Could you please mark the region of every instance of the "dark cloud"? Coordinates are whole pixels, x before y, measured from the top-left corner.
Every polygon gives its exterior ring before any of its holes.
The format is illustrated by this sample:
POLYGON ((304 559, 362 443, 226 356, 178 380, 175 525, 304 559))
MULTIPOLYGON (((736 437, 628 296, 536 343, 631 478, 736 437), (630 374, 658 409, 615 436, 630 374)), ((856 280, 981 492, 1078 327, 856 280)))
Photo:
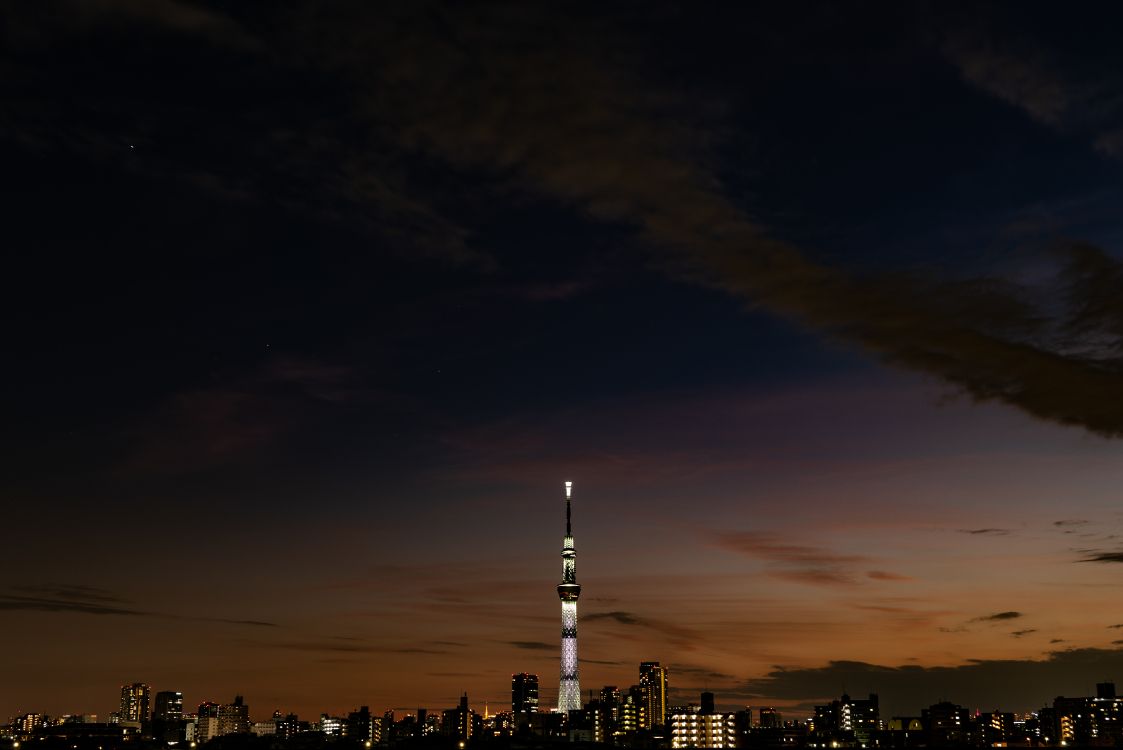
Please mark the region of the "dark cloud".
POLYGON ((1076 93, 1058 73, 1056 63, 1045 59, 1042 46, 1014 46, 1011 40, 991 35, 961 34, 949 40, 944 49, 949 59, 953 61, 968 81, 998 98, 1024 110, 1031 116, 1049 125, 1060 126, 1073 106, 1076 93))
POLYGON ((690 629, 660 620, 638 615, 627 611, 610 611, 589 614, 582 617, 582 621, 590 621, 607 620, 624 626, 646 628, 659 634, 671 644, 683 649, 692 649, 698 641, 698 634, 690 629))
POLYGON ((346 653, 381 653, 386 650, 355 643, 300 641, 288 641, 286 642, 258 642, 253 645, 287 650, 316 652, 320 651, 346 653))
POLYGON ((1020 638, 1024 636, 1030 634, 1038 632, 1036 629, 1021 629, 1023 630, 1012 631, 1010 635, 1016 638, 1020 638))
MULTIPOLYGON (((860 274, 823 265, 806 249, 781 240, 755 221, 727 194, 694 145, 707 140, 688 119, 667 115, 697 107, 683 92, 658 90, 643 83, 644 60, 604 23, 534 12, 518 5, 437 8, 421 2, 389 9, 359 4, 325 13, 314 6, 283 7, 239 53, 254 79, 292 80, 278 60, 299 60, 306 77, 336 82, 348 128, 347 139, 320 120, 263 135, 264 165, 278 164, 260 184, 231 186, 232 191, 255 194, 282 183, 314 210, 395 231, 422 257, 431 245, 446 257, 471 257, 462 228, 398 177, 405 156, 491 176, 497 192, 528 192, 574 209, 595 221, 627 228, 657 255, 656 265, 677 278, 712 286, 834 339, 856 345, 883 362, 936 377, 977 400, 1003 402, 1036 417, 1114 437, 1123 434, 1123 370, 1119 263, 1095 247, 1074 243, 1058 250, 1056 277, 1030 288, 995 278, 933 280, 924 276, 860 274), (331 179, 309 165, 338 164, 331 179)), ((974 44, 968 34, 945 49, 967 79, 1048 123, 1066 122, 1071 112, 1102 96, 1050 78, 1051 62, 1026 55, 1037 48, 974 44)), ((134 1, 97 5, 113 16, 211 39, 227 37, 239 24, 216 12, 176 14, 168 1, 157 14, 134 1)), ((79 121, 65 112, 43 110, 22 96, 10 101, 9 138, 29 138, 44 129, 34 114, 51 123, 79 121)), ((70 35, 103 32, 94 14, 64 37, 39 36, 35 52, 47 60, 70 35)), ((67 134, 66 141, 89 152, 99 136, 106 151, 119 132, 67 134)), ((188 161, 161 169, 208 177, 228 171, 220 161, 201 169, 188 161)), ((244 444, 266 439, 276 426, 266 425, 230 436, 244 444)), ((85 96, 79 88, 51 98, 57 109, 85 96)), ((50 90, 29 65, 26 91, 50 90)), ((617 25, 633 27, 625 10, 617 25)))
MULTIPOLYGON (((762 560, 772 564, 774 569, 768 571, 768 575, 784 580, 813 585, 835 587, 845 587, 858 585, 857 573, 852 569, 857 564, 871 562, 872 558, 861 555, 839 554, 827 549, 783 541, 772 535, 755 532, 716 532, 709 535, 711 542, 720 548, 754 559, 762 560)), ((895 580, 892 575, 881 571, 870 571, 865 577, 877 580, 895 580)))
POLYGON ((1065 639, 1057 638, 1052 638, 1054 639, 1050 639, 1049 643, 1052 644, 1057 644, 1066 642, 1066 640, 1065 639))
POLYGON ((279 355, 269 359, 256 368, 218 386, 185 390, 171 395, 126 430, 126 438, 130 445, 130 455, 119 469, 122 474, 157 472, 182 473, 217 467, 236 461, 245 461, 291 436, 325 410, 352 407, 382 396, 360 385, 356 369, 305 358, 279 355))
POLYGON ((526 650, 549 651, 554 651, 559 647, 555 644, 549 644, 544 642, 534 641, 508 641, 507 643, 517 648, 526 650))
POLYGON ((1100 58, 1092 62, 1088 52, 1099 49, 1090 36, 1082 34, 1084 44, 1079 46, 1046 44, 1040 31, 1034 31, 1032 25, 1020 24, 995 7, 950 34, 943 48, 944 54, 959 70, 966 81, 993 96, 1023 111, 1034 120, 1065 134, 1075 134, 1088 140, 1096 149, 1110 156, 1120 156, 1119 126, 1123 111, 1117 93, 1123 83, 1112 64, 1100 58))
POLYGON ((911 715, 949 695, 962 705, 992 705, 999 701, 1010 710, 1032 710, 1051 703, 1057 695, 1080 696, 1094 694, 1094 685, 1103 675, 1123 672, 1123 650, 1090 648, 1051 652, 1042 660, 970 660, 962 665, 926 667, 912 665, 886 666, 862 662, 836 661, 821 667, 778 667, 763 677, 749 680, 737 696, 763 703, 770 701, 819 701, 834 697, 844 684, 851 694, 868 691, 879 692, 883 713, 911 715))
POLYGON ((1087 551, 1087 556, 1079 559, 1078 562, 1111 563, 1123 563, 1123 551, 1087 551))
POLYGON ((914 580, 910 577, 905 575, 886 571, 876 570, 866 571, 866 576, 871 579, 885 581, 907 581, 914 580))
POLYGON ((583 620, 587 620, 610 619, 624 625, 636 625, 641 624, 641 619, 629 612, 623 611, 609 611, 611 612, 593 613, 581 616, 583 620))
POLYGON ((858 581, 851 574, 837 570, 821 568, 814 569, 769 570, 766 574, 776 579, 809 585, 831 587, 851 587, 857 585, 858 581))
POLYGON ((142 616, 150 616, 152 613, 115 605, 109 605, 97 602, 79 601, 67 598, 54 598, 12 595, 0 595, 0 610, 17 611, 67 612, 97 615, 142 616))
POLYGON ((959 529, 958 532, 971 535, 980 535, 1003 536, 1011 533, 1009 529, 995 528, 980 528, 976 529, 959 529))
POLYGON ((711 538, 717 546, 749 557, 768 561, 801 565, 830 565, 844 563, 866 562, 870 558, 860 555, 845 555, 832 552, 826 549, 781 541, 772 535, 755 532, 721 532, 713 534, 711 538))
POLYGON ((442 655, 448 651, 423 647, 398 647, 368 644, 356 642, 343 642, 336 640, 276 641, 255 641, 246 640, 246 644, 258 647, 307 652, 322 652, 352 654, 384 654, 388 653, 442 655))
POLYGON ((974 618, 969 622, 982 622, 1005 621, 1016 619, 1023 617, 1023 613, 1016 611, 1005 611, 974 618))
POLYGON ((207 621, 223 623, 245 625, 257 627, 281 627, 276 623, 267 621, 244 619, 208 618, 201 618, 207 621))
POLYGON ((81 584, 24 584, 11 587, 8 593, 0 593, 0 611, 28 611, 73 613, 104 616, 132 616, 231 624, 255 627, 279 627, 276 623, 259 620, 193 616, 147 610, 136 608, 127 600, 105 589, 81 584))
POLYGON ((1080 526, 1088 524, 1089 521, 1081 519, 1061 519, 1063 520, 1054 521, 1053 525, 1057 527, 1063 527, 1080 526))
POLYGON ((724 680, 734 679, 733 675, 717 671, 710 668, 690 665, 676 664, 670 664, 668 668, 670 675, 683 675, 705 679, 724 680))
POLYGON ((67 600, 85 602, 123 603, 125 600, 106 589, 87 585, 73 584, 43 584, 31 585, 25 584, 13 586, 13 590, 35 596, 42 596, 67 600))
POLYGON ((9 593, 0 593, 0 610, 17 611, 67 612, 96 615, 151 616, 155 614, 134 608, 128 601, 105 589, 82 584, 23 584, 13 586, 9 593))

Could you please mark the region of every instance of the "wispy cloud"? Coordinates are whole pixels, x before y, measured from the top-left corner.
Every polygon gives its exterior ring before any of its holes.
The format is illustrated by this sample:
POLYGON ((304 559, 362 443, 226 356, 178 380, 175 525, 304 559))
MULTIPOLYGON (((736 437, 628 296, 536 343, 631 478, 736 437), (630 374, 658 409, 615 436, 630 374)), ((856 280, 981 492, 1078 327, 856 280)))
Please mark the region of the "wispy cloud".
POLYGON ((659 634, 669 642, 681 648, 692 649, 698 641, 699 635, 691 629, 662 620, 639 615, 631 612, 618 610, 614 611, 587 614, 582 617, 582 621, 596 621, 603 620, 630 627, 637 627, 649 629, 659 634))
MULTIPOLYGON (((770 534, 754 532, 714 532, 709 535, 710 542, 718 547, 752 559, 758 559, 772 564, 773 568, 767 574, 779 579, 819 586, 853 586, 858 584, 858 574, 854 567, 860 564, 872 562, 873 558, 863 555, 838 553, 825 548, 784 541, 770 534)), ((865 577, 876 580, 900 580, 883 571, 869 571, 865 577)))
POLYGON ((608 612, 595 613, 584 615, 582 619, 587 620, 609 619, 625 625, 636 625, 641 624, 642 620, 630 612, 622 611, 612 611, 608 612))
POLYGON ((121 606, 92 601, 81 601, 65 598, 55 598, 0 594, 0 610, 17 611, 66 612, 96 615, 138 616, 150 616, 152 613, 121 606))
POLYGON ((30 611, 84 614, 88 615, 145 617, 219 623, 257 627, 279 627, 277 623, 260 620, 183 615, 137 608, 129 601, 103 588, 77 584, 14 585, 8 592, 0 592, 0 611, 30 611))
POLYGON ((755 532, 718 532, 710 536, 717 546, 743 555, 748 557, 783 563, 814 566, 867 562, 871 559, 863 555, 843 554, 836 553, 824 548, 781 541, 772 535, 755 532))
POLYGON ((507 641, 508 644, 524 650, 549 651, 555 651, 559 647, 555 644, 549 644, 544 642, 534 641, 507 641))
POLYGON ((871 579, 885 581, 907 581, 914 580, 909 576, 888 571, 874 570, 867 571, 866 576, 871 579))

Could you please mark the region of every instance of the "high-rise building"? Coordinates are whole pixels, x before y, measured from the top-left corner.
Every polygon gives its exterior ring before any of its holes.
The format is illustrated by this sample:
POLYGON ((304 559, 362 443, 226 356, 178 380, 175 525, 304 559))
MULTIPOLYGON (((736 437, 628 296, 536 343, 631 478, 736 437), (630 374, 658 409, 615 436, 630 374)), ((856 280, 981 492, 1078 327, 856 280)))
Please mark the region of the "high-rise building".
POLYGON ((176 744, 184 740, 184 731, 183 698, 181 692, 173 691, 159 691, 155 696, 152 717, 151 731, 154 738, 163 742, 176 744))
POLYGON ((467 696, 465 692, 461 697, 457 708, 444 710, 442 717, 442 731, 445 736, 465 742, 471 738, 474 733, 475 723, 474 719, 475 715, 469 707, 467 696))
POLYGON ((528 726, 532 717, 538 712, 539 700, 539 686, 537 674, 521 673, 512 675, 512 712, 516 727, 528 726))
POLYGON ((275 734, 283 739, 287 739, 296 735, 299 730, 299 720, 296 714, 291 713, 285 714, 278 710, 274 710, 272 719, 276 725, 276 729, 275 734))
POLYGON ((26 713, 12 719, 12 725, 18 735, 29 735, 37 729, 46 726, 47 722, 47 718, 44 714, 36 713, 26 713))
POLYGON ((639 685, 633 685, 628 690, 620 696, 618 720, 613 733, 614 738, 626 738, 632 735, 645 725, 646 712, 642 690, 639 685))
POLYGON ((246 733, 250 731, 250 724, 248 716, 248 706, 244 703, 243 696, 237 695, 231 704, 220 705, 217 712, 218 722, 218 733, 222 735, 246 733))
POLYGON ((121 722, 132 722, 144 724, 148 722, 150 714, 150 689, 148 685, 141 683, 121 686, 119 715, 121 722))
POLYGON ((181 692, 173 691, 159 691, 155 696, 153 714, 153 719, 157 721, 172 722, 177 722, 183 719, 183 697, 181 692))
POLYGON ((1123 745, 1123 699, 1116 697, 1115 684, 1106 682, 1097 684, 1097 697, 1069 698, 1059 696, 1054 700, 1045 736, 1051 736, 1070 745, 1081 746, 1107 744, 1123 745))
POLYGON ((368 706, 361 706, 358 710, 349 713, 345 732, 346 736, 359 742, 375 742, 375 718, 371 714, 368 706))
POLYGON ((595 741, 600 742, 611 742, 619 725, 621 696, 616 686, 605 686, 600 690, 598 704, 602 717, 599 722, 602 728, 603 738, 595 741))
POLYGON ((860 744, 865 745, 870 743, 874 734, 880 729, 879 700, 877 695, 871 693, 866 700, 852 698, 846 694, 828 704, 815 707, 815 716, 812 722, 815 733, 823 739, 845 739, 851 735, 860 744))
POLYGON ((929 741, 934 744, 961 744, 966 743, 969 736, 969 714, 968 710, 956 704, 947 701, 943 701, 922 710, 922 716, 929 732, 929 741))
POLYGON ((560 683, 558 699, 558 711, 563 714, 582 709, 578 671, 577 640, 577 602, 582 588, 576 581, 574 540, 571 528, 571 501, 572 481, 565 481, 566 501, 566 534, 564 538, 562 554, 563 562, 563 580, 557 587, 562 609, 562 627, 560 669, 560 683))
POLYGON ((759 727, 767 729, 778 729, 783 727, 782 714, 772 707, 762 707, 759 711, 759 727))
POLYGON ((641 728, 650 729, 664 724, 666 719, 667 670, 656 661, 651 662, 642 662, 639 667, 640 685, 642 692, 645 711, 644 722, 641 728))
POLYGON ((701 697, 702 709, 675 711, 670 718, 671 748, 675 750, 682 748, 734 748, 738 746, 738 737, 736 723, 736 715, 732 713, 717 713, 714 706, 714 697, 712 693, 704 692, 701 697))
POLYGON ((682 748, 734 748, 738 746, 734 714, 720 714, 683 713, 672 715, 670 723, 671 739, 671 747, 675 749, 682 748))
POLYGON ((875 734, 881 727, 879 708, 879 699, 877 694, 870 693, 868 699, 852 699, 845 695, 843 697, 843 718, 846 728, 853 732, 855 737, 860 744, 867 745, 871 743, 875 734))

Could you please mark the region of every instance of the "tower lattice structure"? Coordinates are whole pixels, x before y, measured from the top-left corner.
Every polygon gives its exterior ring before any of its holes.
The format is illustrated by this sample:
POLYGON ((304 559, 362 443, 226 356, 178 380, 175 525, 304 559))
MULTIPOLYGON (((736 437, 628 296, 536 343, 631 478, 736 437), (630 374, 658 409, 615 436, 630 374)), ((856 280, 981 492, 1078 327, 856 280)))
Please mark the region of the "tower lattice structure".
POLYGON ((571 524, 571 502, 572 482, 565 481, 566 501, 566 532, 562 548, 563 571, 562 582, 556 587, 561 601, 562 619, 560 666, 560 684, 558 698, 558 711, 562 713, 581 709, 581 701, 578 671, 577 640, 577 603, 582 587, 576 582, 575 569, 575 552, 571 524))

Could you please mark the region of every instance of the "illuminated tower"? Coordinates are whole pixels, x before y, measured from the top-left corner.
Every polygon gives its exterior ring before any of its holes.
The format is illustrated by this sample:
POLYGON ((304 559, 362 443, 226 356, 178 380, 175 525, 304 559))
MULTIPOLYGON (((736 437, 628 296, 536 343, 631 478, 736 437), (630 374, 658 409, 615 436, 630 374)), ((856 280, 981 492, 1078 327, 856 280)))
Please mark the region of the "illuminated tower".
POLYGON ((577 641, 577 602, 581 589, 575 578, 575 552, 571 526, 571 498, 572 482, 565 481, 566 499, 566 533, 564 540, 562 553, 563 563, 563 578, 557 589, 561 601, 562 615, 560 674, 560 685, 558 699, 558 712, 563 713, 582 709, 578 672, 577 641))

